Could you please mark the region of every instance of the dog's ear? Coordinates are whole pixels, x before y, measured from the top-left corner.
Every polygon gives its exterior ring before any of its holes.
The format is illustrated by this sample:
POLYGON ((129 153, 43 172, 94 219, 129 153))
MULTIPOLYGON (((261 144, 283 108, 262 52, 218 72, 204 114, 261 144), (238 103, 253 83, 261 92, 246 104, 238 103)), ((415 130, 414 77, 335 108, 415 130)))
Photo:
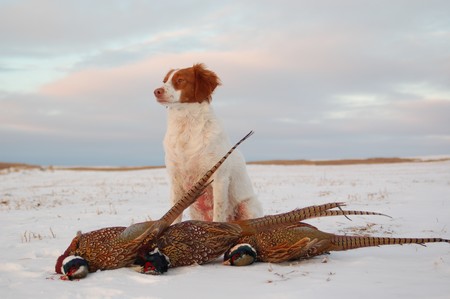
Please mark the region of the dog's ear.
POLYGON ((209 70, 207 70, 203 64, 194 64, 193 68, 195 76, 195 91, 194 93, 195 101, 199 102, 199 103, 205 100, 209 102, 212 100, 211 96, 216 87, 221 84, 219 77, 213 72, 209 70))

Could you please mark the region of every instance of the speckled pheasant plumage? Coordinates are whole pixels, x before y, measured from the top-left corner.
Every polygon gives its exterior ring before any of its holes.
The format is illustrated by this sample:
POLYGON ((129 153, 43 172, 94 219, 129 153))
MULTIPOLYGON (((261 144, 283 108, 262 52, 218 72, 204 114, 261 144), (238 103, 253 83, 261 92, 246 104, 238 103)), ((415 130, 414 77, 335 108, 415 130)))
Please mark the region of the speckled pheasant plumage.
POLYGON ((213 174, 233 151, 237 146, 250 136, 254 132, 251 132, 243 138, 218 162, 195 184, 193 188, 168 211, 161 219, 154 221, 149 221, 135 224, 128 227, 113 227, 105 228, 83 234, 78 233, 62 256, 59 257, 55 266, 56 273, 61 273, 65 272, 61 267, 65 258, 69 256, 78 256, 86 260, 89 266, 89 272, 93 272, 99 270, 113 269, 128 266, 134 262, 138 248, 142 246, 142 244, 150 242, 161 234, 188 206, 192 204, 195 200, 205 189, 210 184, 209 180, 213 174))
POLYGON ((439 238, 389 238, 383 237, 349 236, 337 235, 320 231, 315 227, 305 223, 297 223, 278 227, 270 230, 262 231, 252 235, 242 237, 238 241, 225 255, 224 259, 226 264, 237 265, 241 266, 250 264, 255 261, 278 263, 293 260, 306 259, 332 251, 340 251, 365 247, 385 245, 406 244, 420 244, 436 242, 445 242, 450 243, 450 240, 439 238), (250 258, 241 259, 248 254, 256 256, 254 260, 250 258))
POLYGON ((378 213, 359 211, 345 211, 341 209, 344 203, 329 203, 323 205, 306 207, 302 209, 297 209, 290 212, 253 219, 236 221, 227 223, 221 222, 187 221, 172 225, 163 233, 159 237, 148 242, 139 250, 137 264, 143 266, 140 270, 146 272, 145 267, 148 257, 148 252, 153 252, 156 248, 159 250, 157 254, 161 254, 162 258, 167 257, 170 267, 176 267, 194 264, 203 264, 219 258, 228 249, 242 238, 248 235, 252 236, 260 231, 273 230, 279 227, 283 227, 287 224, 297 223, 308 218, 326 216, 349 215, 383 215, 378 213), (339 208, 339 210, 330 210, 335 208, 339 208))

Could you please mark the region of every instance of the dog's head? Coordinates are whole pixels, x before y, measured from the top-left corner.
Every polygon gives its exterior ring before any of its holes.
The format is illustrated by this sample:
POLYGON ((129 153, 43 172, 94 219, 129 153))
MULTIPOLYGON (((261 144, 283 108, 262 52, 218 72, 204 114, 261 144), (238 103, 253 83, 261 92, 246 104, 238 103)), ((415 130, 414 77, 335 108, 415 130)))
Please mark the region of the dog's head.
POLYGON ((174 69, 169 71, 163 80, 164 84, 162 87, 158 88, 154 91, 155 96, 158 102, 166 106, 175 103, 194 103, 211 102, 211 96, 216 87, 221 84, 219 78, 214 72, 207 70, 203 64, 195 64, 191 67, 182 69, 174 69))

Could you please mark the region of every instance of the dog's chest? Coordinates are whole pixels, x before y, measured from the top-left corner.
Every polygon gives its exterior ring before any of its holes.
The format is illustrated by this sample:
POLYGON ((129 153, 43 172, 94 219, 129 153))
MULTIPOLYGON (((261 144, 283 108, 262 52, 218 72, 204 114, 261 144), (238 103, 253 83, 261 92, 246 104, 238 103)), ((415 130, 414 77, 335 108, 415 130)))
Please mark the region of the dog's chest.
POLYGON ((212 111, 203 106, 199 106, 193 105, 199 109, 193 109, 173 110, 169 111, 168 126, 164 142, 166 157, 166 162, 167 166, 174 166, 178 169, 183 169, 191 171, 195 169, 199 172, 203 171, 201 165, 207 165, 212 154, 215 150, 217 145, 217 138, 221 129, 212 111))
POLYGON ((176 180, 183 185, 183 188, 189 189, 199 178, 203 174, 208 170, 207 165, 212 164, 208 162, 211 158, 208 153, 209 149, 207 144, 203 144, 204 140, 200 135, 184 134, 171 135, 167 134, 165 140, 166 166, 171 174, 176 177, 176 180))
POLYGON ((188 132, 181 132, 177 134, 167 134, 164 142, 166 155, 166 162, 171 163, 176 163, 184 165, 188 168, 191 168, 191 164, 197 164, 200 160, 198 159, 205 159, 205 154, 207 151, 208 144, 204 137, 200 133, 188 132))

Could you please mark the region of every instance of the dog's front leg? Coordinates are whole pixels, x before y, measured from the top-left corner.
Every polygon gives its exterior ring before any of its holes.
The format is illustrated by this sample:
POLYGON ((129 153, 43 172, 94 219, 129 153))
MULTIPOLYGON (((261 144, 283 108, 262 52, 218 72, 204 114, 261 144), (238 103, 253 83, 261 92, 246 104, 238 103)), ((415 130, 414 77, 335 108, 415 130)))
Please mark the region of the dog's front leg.
POLYGON ((231 199, 229 195, 229 186, 230 182, 229 178, 223 179, 224 178, 219 179, 216 177, 213 183, 213 221, 224 222, 234 218, 234 215, 231 215, 230 202, 231 199))
MULTIPOLYGON (((173 206, 184 196, 185 192, 183 188, 181 188, 179 184, 172 184, 171 193, 171 205, 173 206)), ((182 218, 182 214, 178 216, 174 222, 174 223, 178 223, 181 222, 182 218)))

